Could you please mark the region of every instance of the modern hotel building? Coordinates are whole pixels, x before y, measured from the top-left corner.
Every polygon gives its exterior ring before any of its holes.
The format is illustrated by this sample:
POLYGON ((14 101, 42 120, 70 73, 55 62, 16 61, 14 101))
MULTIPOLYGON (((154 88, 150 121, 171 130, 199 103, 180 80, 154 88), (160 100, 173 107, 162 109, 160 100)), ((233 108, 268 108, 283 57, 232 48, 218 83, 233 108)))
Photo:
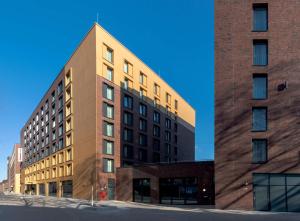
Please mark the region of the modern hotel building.
POLYGON ((195 111, 177 92, 138 58, 100 26, 96 23, 88 33, 61 71, 35 109, 21 131, 21 145, 24 151, 24 161, 22 167, 24 172, 23 183, 25 192, 36 194, 54 196, 60 196, 89 199, 93 193, 94 199, 115 199, 116 187, 116 168, 149 163, 163 162, 172 163, 183 161, 193 161, 195 156, 195 111))

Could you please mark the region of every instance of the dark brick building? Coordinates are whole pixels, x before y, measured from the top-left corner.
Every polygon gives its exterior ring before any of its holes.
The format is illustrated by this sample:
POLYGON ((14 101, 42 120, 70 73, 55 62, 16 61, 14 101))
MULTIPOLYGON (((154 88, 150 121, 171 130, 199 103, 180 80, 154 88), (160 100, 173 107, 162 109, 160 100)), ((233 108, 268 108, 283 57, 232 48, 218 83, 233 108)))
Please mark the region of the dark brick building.
POLYGON ((126 201, 131 201, 149 203, 176 204, 193 204, 214 205, 214 181, 213 177, 214 173, 214 161, 202 161, 200 162, 193 162, 163 163, 152 164, 130 167, 126 167, 118 168, 116 175, 117 179, 116 192, 116 196, 117 200, 126 201))
POLYGON ((219 208, 267 210, 278 211, 300 211, 300 104, 300 0, 215 0, 215 162, 216 206, 219 208))

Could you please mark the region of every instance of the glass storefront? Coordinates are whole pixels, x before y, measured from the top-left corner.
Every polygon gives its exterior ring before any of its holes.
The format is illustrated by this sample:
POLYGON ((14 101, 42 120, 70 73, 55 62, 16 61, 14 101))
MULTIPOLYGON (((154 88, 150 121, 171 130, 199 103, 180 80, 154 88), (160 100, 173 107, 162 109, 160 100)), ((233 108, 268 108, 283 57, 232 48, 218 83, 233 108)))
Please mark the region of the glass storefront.
POLYGON ((71 198, 72 196, 73 185, 72 184, 72 180, 67 180, 69 181, 63 181, 62 184, 62 196, 67 198, 71 198))
POLYGON ((149 203, 151 202, 150 185, 150 179, 133 179, 133 201, 136 202, 149 203))
POLYGON ((191 177, 189 178, 164 178, 159 180, 160 192, 160 203, 165 204, 198 204, 197 195, 198 197, 198 181, 196 177, 191 177))
POLYGON ((57 183, 55 182, 50 182, 49 185, 49 196, 57 196, 57 183))
POLYGON ((270 211, 279 211, 300 212, 300 174, 273 174, 257 173, 253 173, 253 194, 254 206, 255 210, 270 211))
POLYGON ((39 184, 39 195, 45 195, 45 184, 39 184))

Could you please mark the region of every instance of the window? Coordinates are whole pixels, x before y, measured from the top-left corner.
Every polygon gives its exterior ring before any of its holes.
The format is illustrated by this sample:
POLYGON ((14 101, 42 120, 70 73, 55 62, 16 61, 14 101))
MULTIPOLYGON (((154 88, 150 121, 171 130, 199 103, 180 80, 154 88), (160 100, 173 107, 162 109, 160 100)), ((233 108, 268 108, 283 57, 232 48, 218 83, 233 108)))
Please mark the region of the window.
POLYGON ((52 127, 53 129, 56 125, 56 122, 54 117, 52 120, 52 127))
POLYGON ((267 161, 267 140, 265 139, 253 139, 252 142, 252 162, 255 163, 263 163, 267 161))
POLYGON ((165 141, 166 141, 170 142, 171 140, 171 133, 169 131, 165 131, 165 141))
POLYGON ((139 111, 140 115, 144 116, 145 118, 147 115, 147 106, 144 104, 140 103, 139 106, 139 111))
POLYGON ((159 108, 160 102, 160 100, 156 98, 155 99, 154 97, 153 102, 154 107, 159 108))
POLYGON ((106 103, 103 103, 103 113, 105 117, 112 119, 114 118, 114 108, 113 106, 106 103))
POLYGON ((63 125, 60 125, 58 129, 58 136, 62 136, 63 132, 63 125))
POLYGON ((65 84, 68 85, 71 81, 71 70, 70 70, 66 73, 65 80, 65 84))
POLYGON ((165 143, 165 153, 166 155, 170 155, 171 153, 171 145, 167 143, 165 143))
POLYGON ((147 76, 141 72, 139 76, 139 83, 143 85, 143 86, 147 86, 147 76))
POLYGON ((52 132, 52 140, 53 142, 56 138, 56 133, 54 129, 52 132))
POLYGON ((129 142, 133 142, 133 130, 125 128, 123 132, 124 140, 124 141, 129 142))
POLYGON ((129 109, 133 109, 133 98, 131 96, 125 95, 124 98, 124 107, 129 109))
POLYGON ((142 88, 140 88, 139 95, 140 93, 140 98, 145 99, 147 96, 147 91, 142 88))
POLYGON ((124 80, 123 87, 125 90, 132 89, 133 87, 133 82, 127 78, 125 76, 124 80))
POLYGON ((153 116, 153 120, 154 122, 159 124, 160 122, 160 113, 156 111, 154 111, 153 116))
POLYGON ((129 70, 129 66, 128 68, 129 65, 127 61, 124 61, 123 69, 124 73, 128 74, 129 70))
POLYGON ((106 57, 105 57, 107 61, 110 61, 108 62, 113 63, 113 50, 110 48, 106 47, 106 57))
POLYGON ((143 149, 139 149, 138 154, 138 158, 140 161, 147 162, 147 150, 143 149))
POLYGON ((55 115, 56 112, 55 105, 54 103, 52 106, 52 115, 55 115))
POLYGON ((124 145, 123 148, 123 152, 124 158, 131 159, 133 159, 133 146, 129 145, 124 145))
POLYGON ((106 122, 103 122, 103 131, 105 136, 113 137, 114 135, 114 125, 110 123, 106 122))
POLYGON ((174 123, 174 131, 177 132, 178 130, 178 124, 176 123, 174 123))
POLYGON ((147 136, 143 134, 139 134, 139 145, 143 146, 147 146, 147 136))
POLYGON ((61 138, 59 139, 58 148, 61 149, 62 149, 64 145, 63 140, 63 138, 61 138))
POLYGON ((267 31, 268 29, 268 5, 266 4, 254 4, 253 7, 253 31, 267 31))
POLYGON ((153 90, 154 88, 154 93, 156 96, 160 96, 160 86, 158 84, 154 83, 154 87, 153 90))
POLYGON ((68 149, 67 152, 66 159, 67 161, 72 160, 72 153, 71 149, 68 149))
POLYGON ((59 99, 58 106, 59 109, 63 107, 63 99, 62 95, 59 99))
POLYGON ((154 152, 153 155, 153 162, 155 163, 160 162, 160 154, 156 152, 154 152))
POLYGON ((175 100, 174 107, 175 105, 175 110, 178 110, 178 100, 175 100))
POLYGON ((104 83, 103 86, 103 94, 104 98, 108 99, 109 100, 114 100, 114 88, 110 86, 109 85, 104 83))
POLYGON ((72 136, 73 135, 69 134, 67 135, 66 136, 66 146, 70 146, 72 143, 72 136))
POLYGON ((147 121, 141 118, 139 120, 139 129, 142 131, 147 131, 147 121))
POLYGON ((171 95, 168 93, 166 93, 166 103, 171 104, 171 95))
POLYGON ((160 151, 160 140, 157 139, 153 139, 153 150, 156 151, 160 151))
POLYGON ((113 173, 114 171, 114 160, 112 159, 108 159, 104 158, 103 161, 103 172, 108 173, 113 173))
POLYGON ((254 107, 252 110, 252 131, 266 131, 267 129, 267 108, 265 107, 254 107))
POLYGON ((66 94, 65 99, 67 102, 70 98, 71 99, 72 94, 72 90, 70 85, 66 90, 65 96, 66 94))
POLYGON ((165 126, 167 129, 171 129, 171 120, 167 118, 165 120, 165 126))
POLYGON ((58 117, 58 121, 60 124, 63 120, 63 111, 62 111, 60 112, 59 113, 58 117))
POLYGON ((111 81, 113 81, 113 69, 107 66, 106 66, 105 70, 106 68, 105 78, 111 81))
POLYGON ((55 102, 55 91, 53 91, 51 97, 52 95, 52 97, 51 101, 54 102, 55 102))
POLYGON ((268 63, 268 41, 266 40, 254 40, 253 43, 253 65, 262 66, 266 66, 268 63))
POLYGON ((62 93, 63 89, 63 85, 62 80, 58 85, 57 92, 58 90, 58 95, 62 93))
POLYGON ((260 75, 256 74, 254 75, 253 76, 253 94, 252 92, 253 99, 267 99, 267 90, 268 92, 267 85, 267 75, 260 75))
POLYGON ((132 114, 128 112, 124 112, 124 124, 126 125, 133 126, 133 114, 132 114))
POLYGON ((114 153, 114 143, 112 141, 104 140, 103 143, 103 152, 104 154, 113 155, 114 153))
POLYGON ((158 137, 160 137, 160 127, 156 125, 154 125, 153 128, 153 136, 158 137))

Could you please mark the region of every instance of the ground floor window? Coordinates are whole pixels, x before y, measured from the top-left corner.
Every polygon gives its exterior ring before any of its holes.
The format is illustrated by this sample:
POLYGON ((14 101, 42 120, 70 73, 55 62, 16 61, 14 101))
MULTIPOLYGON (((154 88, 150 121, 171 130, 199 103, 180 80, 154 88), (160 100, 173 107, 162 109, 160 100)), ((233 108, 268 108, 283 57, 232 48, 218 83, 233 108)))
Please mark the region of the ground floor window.
POLYGON ((257 173, 253 173, 253 194, 254 206, 255 210, 259 210, 268 211, 268 210, 275 211, 283 211, 300 212, 300 174, 273 174, 257 173))
POLYGON ((136 202, 149 203, 151 202, 150 179, 146 178, 142 179, 133 179, 133 201, 136 202))
POLYGON ((39 184, 39 195, 45 195, 45 184, 39 184))
POLYGON ((36 195, 36 184, 27 184, 26 187, 25 193, 28 194, 32 195, 36 195))
POLYGON ((72 193, 73 187, 72 180, 67 180, 69 181, 63 181, 62 184, 62 196, 67 198, 71 198, 72 197, 72 193))
POLYGON ((160 191, 160 203, 165 204, 198 204, 198 179, 195 177, 191 177, 189 178, 164 178, 159 180, 160 191))
POLYGON ((55 182, 50 182, 49 185, 49 196, 57 196, 57 183, 55 182))

